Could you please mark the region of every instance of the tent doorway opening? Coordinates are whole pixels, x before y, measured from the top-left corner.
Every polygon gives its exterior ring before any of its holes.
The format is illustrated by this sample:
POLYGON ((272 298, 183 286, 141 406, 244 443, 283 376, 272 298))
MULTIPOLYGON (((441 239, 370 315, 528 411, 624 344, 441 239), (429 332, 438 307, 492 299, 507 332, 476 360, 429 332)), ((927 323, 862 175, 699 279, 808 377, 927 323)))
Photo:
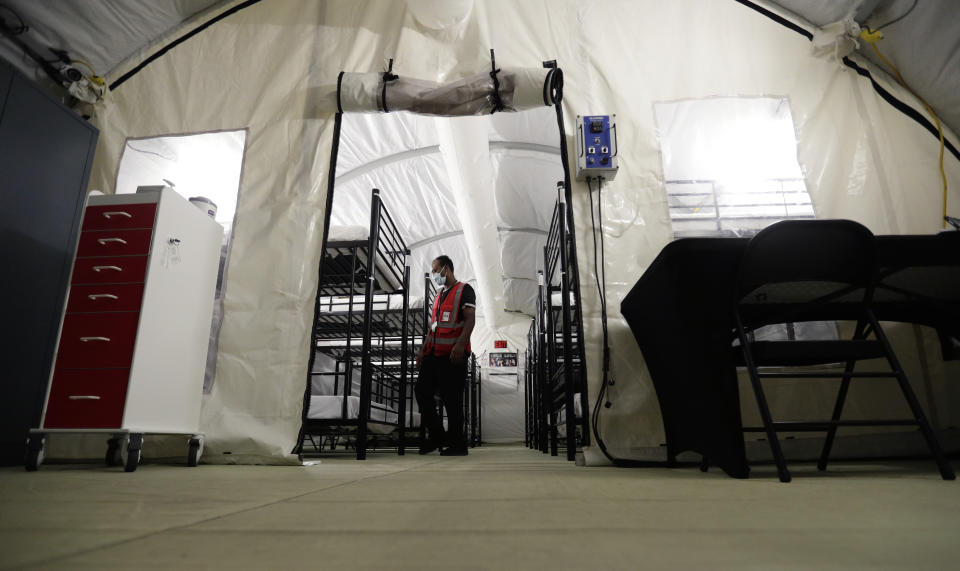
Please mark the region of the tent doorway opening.
POLYGON ((463 429, 468 443, 522 443, 528 423, 526 386, 521 382, 527 327, 537 311, 538 271, 544 269, 544 249, 557 204, 557 183, 565 178, 556 108, 544 107, 521 112, 450 118, 396 112, 385 114, 346 113, 340 116, 339 137, 331 164, 327 219, 301 436, 296 451, 302 455, 346 451, 364 459, 367 450, 416 448, 422 437, 419 406, 412 390, 418 375, 413 361, 424 336, 436 287, 427 277, 433 259, 444 253, 454 261, 456 278, 472 287, 477 297, 477 316, 463 397, 463 429), (507 339, 513 360, 490 360, 495 341, 507 339))

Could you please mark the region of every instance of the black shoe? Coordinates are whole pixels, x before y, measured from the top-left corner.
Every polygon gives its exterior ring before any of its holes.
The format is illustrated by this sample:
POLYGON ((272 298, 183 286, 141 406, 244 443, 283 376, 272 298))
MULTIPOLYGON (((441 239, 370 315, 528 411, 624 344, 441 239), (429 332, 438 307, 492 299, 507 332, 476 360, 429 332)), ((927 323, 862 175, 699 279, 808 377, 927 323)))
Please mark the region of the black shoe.
POLYGON ((443 450, 440 454, 442 456, 467 456, 469 451, 465 448, 454 448, 450 447, 452 448, 447 448, 443 450))
POLYGON ((418 453, 421 455, 429 454, 439 449, 439 447, 433 445, 427 445, 419 447, 418 453))

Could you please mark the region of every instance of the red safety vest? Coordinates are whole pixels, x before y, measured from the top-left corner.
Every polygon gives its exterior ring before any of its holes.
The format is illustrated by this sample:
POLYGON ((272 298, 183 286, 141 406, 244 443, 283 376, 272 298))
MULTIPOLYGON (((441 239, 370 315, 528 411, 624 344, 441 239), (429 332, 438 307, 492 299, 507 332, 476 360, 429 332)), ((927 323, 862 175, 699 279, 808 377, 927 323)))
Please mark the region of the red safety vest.
MULTIPOLYGON (((465 283, 457 282, 443 299, 443 303, 440 303, 441 293, 437 294, 434 301, 431 318, 431 324, 436 323, 436 327, 428 334, 426 345, 426 353, 441 356, 446 356, 450 354, 455 343, 462 333, 465 324, 459 312, 461 296, 465 283)), ((468 339, 465 352, 468 356, 471 351, 471 347, 468 339)))

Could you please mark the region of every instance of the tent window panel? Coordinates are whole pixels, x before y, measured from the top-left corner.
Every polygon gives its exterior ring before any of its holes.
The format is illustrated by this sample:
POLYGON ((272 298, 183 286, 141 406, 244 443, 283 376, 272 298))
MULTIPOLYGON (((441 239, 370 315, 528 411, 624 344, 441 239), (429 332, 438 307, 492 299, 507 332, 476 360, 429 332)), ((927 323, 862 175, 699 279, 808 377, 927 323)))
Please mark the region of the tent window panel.
POLYGON ((703 219, 709 219, 713 220, 717 219, 717 210, 714 206, 703 207, 699 205, 685 206, 675 206, 671 205, 671 218, 676 221, 683 221, 703 219))
POLYGON ((742 217, 740 218, 722 219, 720 222, 720 234, 727 235, 734 235, 755 234, 778 219, 774 217, 742 217))
POLYGON ((225 230, 221 250, 214 308, 210 333, 204 387, 204 393, 210 393, 215 377, 219 334, 223 313, 223 280, 229 249, 239 190, 247 130, 239 130, 127 139, 119 165, 115 190, 118 194, 135 193, 140 186, 172 185, 173 189, 185 198, 200 196, 210 199, 217 205, 216 220, 225 230))
POLYGON ((798 181, 788 180, 756 181, 749 185, 730 187, 716 181, 705 182, 667 181, 667 197, 675 237, 688 237, 689 225, 683 223, 693 219, 710 219, 716 221, 712 227, 705 226, 694 235, 700 236, 749 235, 778 220, 797 218, 814 218, 814 208, 807 190, 795 190, 797 181, 802 184, 802 179, 798 181), (756 220, 767 221, 758 225, 756 220))
MULTIPOLYGON (((795 133, 789 103, 786 98, 714 98, 654 104, 654 109, 659 133, 670 218, 675 238, 749 236, 780 220, 815 218, 815 208, 805 184, 797 157, 795 133)), ((837 339, 837 328, 834 322, 773 324, 757 330, 757 339, 837 339)))
POLYGON ((788 99, 772 97, 742 98, 732 97, 656 103, 654 107, 659 133, 669 209, 675 237, 698 236, 751 236, 768 225, 783 219, 815 217, 814 206, 805 185, 796 155, 796 141, 788 99))
POLYGON ((120 162, 115 190, 118 194, 135 193, 139 186, 171 185, 174 190, 186 198, 201 196, 208 198, 217 205, 216 221, 225 227, 225 237, 229 234, 236 209, 247 129, 240 130, 127 139, 120 162))
POLYGON ((675 236, 681 237, 686 236, 705 236, 715 234, 718 230, 717 224, 716 220, 711 219, 709 220, 675 220, 673 225, 675 236))
POLYGON ((681 181, 667 181, 668 197, 677 197, 687 195, 703 196, 704 195, 713 195, 713 182, 681 181))

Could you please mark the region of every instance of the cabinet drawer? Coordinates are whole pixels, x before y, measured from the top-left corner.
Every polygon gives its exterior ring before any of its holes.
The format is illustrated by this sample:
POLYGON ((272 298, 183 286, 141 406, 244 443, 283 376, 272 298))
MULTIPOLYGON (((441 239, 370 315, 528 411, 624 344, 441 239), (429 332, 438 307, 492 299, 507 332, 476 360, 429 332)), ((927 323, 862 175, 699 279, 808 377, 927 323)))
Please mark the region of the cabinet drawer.
POLYGON ((130 369, 72 370, 59 368, 55 370, 49 394, 44 424, 44 428, 117 428, 121 426, 130 369))
POLYGON ((90 312, 139 311, 141 304, 144 288, 144 284, 107 284, 103 285, 75 285, 71 287, 66 313, 90 312))
POLYGON ((148 204, 125 204, 88 206, 85 211, 82 230, 97 230, 135 228, 153 228, 157 203, 148 204))
POLYGON ((76 258, 71 283, 76 284, 136 283, 143 283, 145 277, 148 260, 148 256, 128 256, 124 257, 76 258))
POLYGON ((122 230, 94 231, 85 231, 81 233, 77 251, 77 257, 106 256, 137 255, 149 253, 152 229, 126 229, 122 230))
POLYGON ((77 313, 67 314, 64 320, 56 363, 56 368, 96 368, 129 367, 131 363, 139 316, 139 312, 118 312, 116 313, 77 313))

